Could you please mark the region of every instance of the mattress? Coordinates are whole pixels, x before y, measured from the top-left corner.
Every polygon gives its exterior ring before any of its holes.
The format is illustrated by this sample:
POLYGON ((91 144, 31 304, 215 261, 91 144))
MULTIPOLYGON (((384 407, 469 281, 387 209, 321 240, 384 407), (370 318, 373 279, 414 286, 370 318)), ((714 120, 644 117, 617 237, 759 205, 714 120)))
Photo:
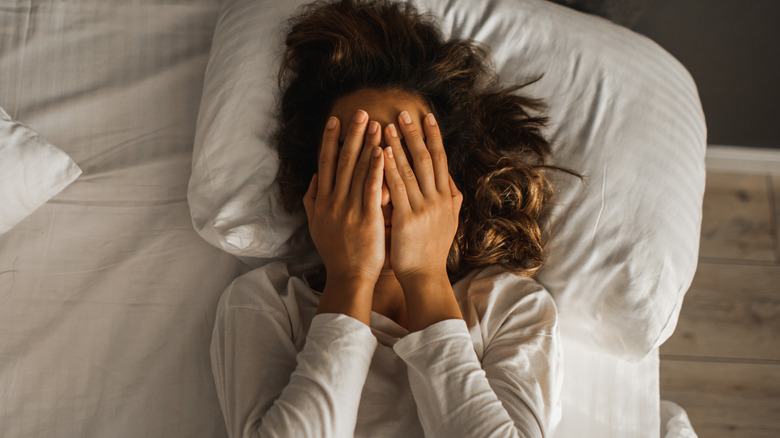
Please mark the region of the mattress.
POLYGON ((79 179, 0 238, 0 437, 162 437, 225 436, 224 426, 214 387, 208 351, 217 301, 225 286, 244 270, 237 259, 210 246, 193 231, 186 199, 194 131, 203 78, 219 3, 206 1, 113 3, 109 2, 7 1, 0 3, 0 105, 72 157, 84 171, 79 179))
MULTIPOLYGON (((0 238, 0 437, 220 437, 226 434, 212 376, 208 352, 218 298, 232 280, 250 269, 238 259, 206 243, 193 229, 186 198, 192 160, 192 147, 204 73, 220 3, 213 1, 62 2, 29 0, 0 2, 0 106, 71 156, 84 173, 71 185, 0 238)), ((566 346, 569 360, 564 401, 574 408, 572 415, 564 418, 558 436, 658 436, 658 377, 657 351, 637 365, 619 361, 571 344, 566 346), (643 430, 641 435, 624 434, 628 431, 643 430)))
POLYGON ((659 362, 658 349, 654 350, 639 362, 630 362, 596 350, 579 342, 562 328, 562 341, 564 361, 564 383, 562 396, 563 418, 553 436, 557 438, 579 437, 620 438, 651 438, 658 437, 675 438, 676 434, 667 435, 662 429, 659 412, 660 401, 659 386, 659 362))

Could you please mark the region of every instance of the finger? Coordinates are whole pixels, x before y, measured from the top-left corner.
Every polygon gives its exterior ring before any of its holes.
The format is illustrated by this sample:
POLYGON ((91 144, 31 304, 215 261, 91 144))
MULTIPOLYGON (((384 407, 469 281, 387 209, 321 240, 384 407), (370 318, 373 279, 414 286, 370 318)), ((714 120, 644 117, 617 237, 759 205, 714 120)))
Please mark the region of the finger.
POLYGON ((454 211, 459 212, 462 204, 463 198, 462 194, 457 187, 454 181, 448 172, 448 181, 450 192, 452 196, 454 211))
POLYGON ((315 173, 313 176, 308 189, 303 198, 304 207, 309 223, 311 223, 314 210, 314 205, 318 188, 318 174, 315 173))
POLYGON ((351 203, 360 204, 364 201, 363 197, 364 187, 366 187, 366 179, 369 173, 369 169, 371 165, 372 155, 373 151, 378 147, 381 141, 381 132, 379 123, 375 121, 371 121, 368 126, 365 143, 359 160, 356 165, 351 185, 350 195, 351 203))
POLYGON ((368 119, 368 114, 362 110, 358 110, 349 126, 344 143, 339 155, 334 187, 334 193, 337 198, 345 199, 349 192, 352 180, 355 165, 360 155, 364 141, 364 135, 368 119))
POLYGON ((414 171, 409 163, 402 146, 395 125, 389 123, 385 130, 385 142, 391 149, 395 169, 405 186, 406 196, 411 205, 418 205, 424 201, 424 199, 419 187, 417 179, 414 171))
POLYGON ((385 147, 384 166, 384 175, 387 181, 387 185, 390 192, 390 198, 393 205, 393 209, 402 212, 408 212, 411 208, 408 197, 407 187, 398 170, 397 164, 395 150, 392 146, 385 147))
POLYGON ((318 167, 318 195, 325 195, 330 194, 333 188, 338 156, 338 148, 339 128, 340 122, 338 118, 334 117, 330 117, 326 125, 319 154, 318 167))
POLYGON ((407 111, 403 111, 398 117, 400 129, 403 134, 406 144, 414 163, 413 169, 422 192, 425 196, 430 196, 436 192, 436 185, 434 177, 434 170, 432 166, 432 158, 426 146, 425 140, 423 138, 423 132, 417 121, 414 120, 407 111))
POLYGON ((370 159, 370 169, 367 177, 365 181, 365 189, 363 202, 364 210, 367 214, 372 212, 377 212, 381 216, 381 206, 382 188, 384 173, 384 155, 380 147, 375 146, 371 148, 370 159))
POLYGON ((424 130, 426 134, 426 145, 431 156, 436 186, 437 190, 441 193, 451 194, 451 189, 450 181, 452 181, 448 170, 447 156, 444 148, 441 134, 437 123, 433 114, 429 113, 424 120, 424 130))

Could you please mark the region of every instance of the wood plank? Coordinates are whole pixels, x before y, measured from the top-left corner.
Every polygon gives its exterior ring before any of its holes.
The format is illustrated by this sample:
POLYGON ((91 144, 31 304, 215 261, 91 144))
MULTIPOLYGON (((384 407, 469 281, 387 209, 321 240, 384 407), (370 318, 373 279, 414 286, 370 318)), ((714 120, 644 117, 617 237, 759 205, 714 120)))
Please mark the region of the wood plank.
POLYGON ((709 258, 766 261, 778 262, 778 258, 773 230, 772 211, 769 195, 768 181, 766 175, 755 175, 708 172, 704 198, 700 253, 700 257, 709 258))
POLYGON ((698 436, 712 438, 728 437, 733 438, 775 438, 780 436, 780 365, 760 364, 698 362, 662 360, 660 365, 661 397, 676 402, 685 409, 698 436))
POLYGON ((740 146, 732 146, 708 144, 706 150, 705 163, 707 171, 712 171, 728 173, 740 173, 770 175, 780 175, 780 149, 775 149, 740 146))
POLYGON ((699 263, 696 275, 684 301, 675 333, 660 349, 661 355, 674 355, 725 358, 737 358, 767 360, 780 360, 780 266, 760 266, 729 264, 699 263))
POLYGON ((774 218, 775 244, 776 252, 778 252, 778 257, 780 260, 780 175, 774 174, 766 177, 770 180, 772 195, 770 199, 773 205, 774 218))

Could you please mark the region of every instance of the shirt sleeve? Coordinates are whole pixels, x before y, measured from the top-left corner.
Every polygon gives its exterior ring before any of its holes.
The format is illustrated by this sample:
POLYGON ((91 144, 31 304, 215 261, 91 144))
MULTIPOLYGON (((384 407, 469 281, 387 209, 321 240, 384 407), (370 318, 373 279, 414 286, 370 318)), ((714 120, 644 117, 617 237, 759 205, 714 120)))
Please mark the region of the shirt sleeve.
POLYGON ((394 345, 395 352, 407 363, 410 384, 418 407, 418 413, 427 437, 547 437, 559 397, 562 380, 560 361, 561 354, 557 325, 557 314, 554 303, 548 293, 542 290, 523 297, 502 321, 485 347, 481 363, 475 352, 473 342, 465 321, 456 319, 442 321, 405 337, 394 345))
POLYGON ((290 316, 277 309, 265 307, 225 306, 220 304, 212 339, 211 352, 212 367, 218 395, 230 437, 332 437, 353 436, 355 427, 359 403, 363 387, 377 342, 369 327, 354 318, 340 314, 322 314, 314 316, 302 350, 298 352, 291 335, 290 316))

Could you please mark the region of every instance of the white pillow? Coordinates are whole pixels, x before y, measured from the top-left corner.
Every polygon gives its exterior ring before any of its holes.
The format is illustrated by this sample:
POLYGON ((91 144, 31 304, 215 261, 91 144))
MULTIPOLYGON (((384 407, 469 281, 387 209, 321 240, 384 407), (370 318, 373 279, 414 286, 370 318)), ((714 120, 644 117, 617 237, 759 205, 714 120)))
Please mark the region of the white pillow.
MULTIPOLYGON (((544 78, 523 91, 548 102, 551 124, 546 132, 554 145, 554 162, 584 174, 586 183, 556 175, 557 199, 544 224, 551 232, 547 262, 537 278, 556 298, 564 333, 620 357, 637 361, 659 345, 673 332, 683 298, 696 268, 704 179, 705 126, 696 88, 689 74, 674 58, 650 40, 610 22, 540 0, 420 0, 413 3, 438 17, 445 36, 474 39, 489 45, 504 84, 522 83, 544 72, 544 78)), ((209 242, 235 255, 268 259, 294 256, 304 250, 305 216, 285 214, 274 189, 278 158, 268 143, 273 129, 277 67, 282 48, 281 25, 303 1, 226 0, 223 5, 215 33, 198 120, 192 173, 188 195, 195 229, 209 242)))
POLYGON ((51 144, 25 125, 14 120, 0 107, 0 234, 5 233, 69 185, 81 174, 81 170, 67 154, 51 144))

